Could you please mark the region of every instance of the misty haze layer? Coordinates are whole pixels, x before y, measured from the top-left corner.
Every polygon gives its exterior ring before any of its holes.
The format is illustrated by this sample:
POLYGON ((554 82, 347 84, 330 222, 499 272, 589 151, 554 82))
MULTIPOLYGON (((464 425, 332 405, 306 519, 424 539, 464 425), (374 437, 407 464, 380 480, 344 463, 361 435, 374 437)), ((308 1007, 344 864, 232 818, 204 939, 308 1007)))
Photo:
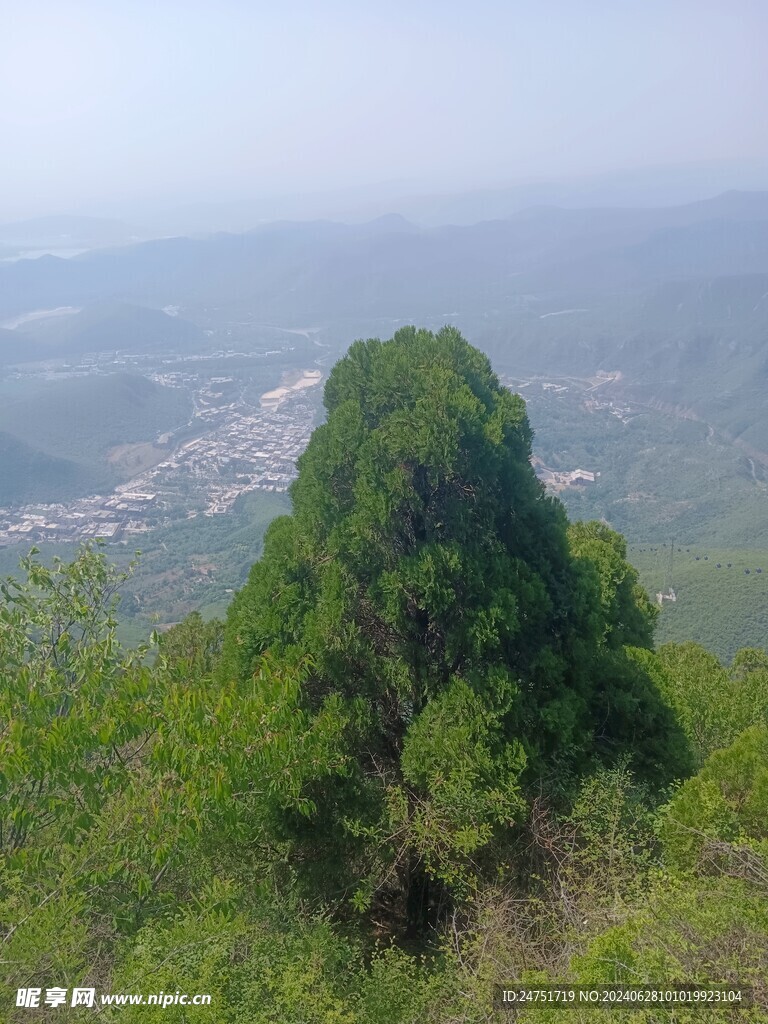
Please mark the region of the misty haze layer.
MULTIPOLYGON (((262 217, 339 213, 369 200, 508 182, 723 159, 747 165, 766 161, 768 144, 762 118, 766 81, 764 54, 768 9, 758 0, 724 4, 686 0, 628 5, 595 0, 541 4, 400 2, 377 8, 336 0, 320 5, 301 0, 288 8, 230 0, 218 5, 140 0, 130 5, 37 0, 5 12, 0 50, 0 122, 4 138, 0 222, 53 213, 144 213, 159 206, 335 191, 334 210, 259 207, 262 217)), ((758 187, 743 175, 711 187, 758 187)))

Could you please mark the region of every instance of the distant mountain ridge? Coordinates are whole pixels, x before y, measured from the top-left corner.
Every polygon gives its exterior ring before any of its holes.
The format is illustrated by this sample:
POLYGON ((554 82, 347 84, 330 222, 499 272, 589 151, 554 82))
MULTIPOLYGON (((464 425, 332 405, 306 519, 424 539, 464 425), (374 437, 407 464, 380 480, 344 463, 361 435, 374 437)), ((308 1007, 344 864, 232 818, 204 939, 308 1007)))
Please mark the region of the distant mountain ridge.
POLYGON ((231 302, 252 304, 261 316, 282 321, 310 314, 327 319, 349 316, 413 316, 455 307, 476 313, 534 289, 560 295, 572 289, 605 290, 601 276, 610 272, 610 287, 636 288, 668 276, 724 275, 768 272, 768 192, 747 194, 734 192, 688 206, 646 210, 537 208, 501 221, 487 221, 464 227, 419 228, 397 216, 381 218, 361 226, 325 221, 266 224, 243 235, 219 234, 201 239, 179 238, 163 239, 106 251, 93 251, 65 261, 49 257, 0 265, 0 317, 40 306, 116 301, 162 306, 168 303, 231 302))

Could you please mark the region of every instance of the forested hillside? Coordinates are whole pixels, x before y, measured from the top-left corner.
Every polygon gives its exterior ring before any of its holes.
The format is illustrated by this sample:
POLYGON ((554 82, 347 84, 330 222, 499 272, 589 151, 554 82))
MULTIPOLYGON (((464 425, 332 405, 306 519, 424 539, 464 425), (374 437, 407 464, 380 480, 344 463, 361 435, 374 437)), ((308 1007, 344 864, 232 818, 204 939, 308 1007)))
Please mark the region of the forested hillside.
MULTIPOLYGON (((17 988, 90 986, 100 993, 206 993, 210 1006, 167 1005, 163 1019, 221 1024, 476 1024, 509 1018, 495 1003, 498 986, 558 984, 743 987, 752 1006, 578 1009, 579 1021, 768 1020, 768 652, 742 649, 727 668, 695 643, 653 646, 657 614, 628 560, 625 539, 600 522, 568 522, 563 505, 534 476, 526 403, 501 385, 487 358, 449 327, 436 334, 407 327, 388 341, 358 341, 329 374, 324 395, 326 422, 314 431, 291 492, 291 512, 271 522, 260 559, 220 623, 194 615, 134 653, 116 643, 117 595, 127 579, 92 546, 47 568, 33 552, 0 590, 0 926, 3 948, 0 996, 8 1023, 29 1019, 29 1009, 13 1007, 17 988)), ((99 1007, 102 1020, 147 1021, 146 1007, 99 1007)), ((40 1020, 91 1020, 92 1008, 39 1009, 40 1020)), ((520 1021, 560 1020, 561 1009, 519 1009, 520 1021)))

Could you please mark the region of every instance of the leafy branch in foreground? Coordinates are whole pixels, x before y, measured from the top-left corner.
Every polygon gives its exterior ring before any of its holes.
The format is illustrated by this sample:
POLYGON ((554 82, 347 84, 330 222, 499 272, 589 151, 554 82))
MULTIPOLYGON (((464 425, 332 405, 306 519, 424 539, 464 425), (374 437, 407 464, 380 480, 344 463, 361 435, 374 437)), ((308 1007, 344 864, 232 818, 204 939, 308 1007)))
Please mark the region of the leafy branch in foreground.
POLYGON ((119 588, 130 575, 108 564, 103 553, 93 546, 84 546, 70 564, 56 559, 49 568, 38 560, 34 549, 20 564, 25 577, 0 582, 0 724, 0 850, 5 853, 21 850, 32 840, 40 841, 45 830, 57 824, 68 839, 89 828, 107 796, 120 788, 155 729, 157 698, 155 677, 143 664, 148 647, 127 654, 119 649, 115 637, 115 611, 119 588))

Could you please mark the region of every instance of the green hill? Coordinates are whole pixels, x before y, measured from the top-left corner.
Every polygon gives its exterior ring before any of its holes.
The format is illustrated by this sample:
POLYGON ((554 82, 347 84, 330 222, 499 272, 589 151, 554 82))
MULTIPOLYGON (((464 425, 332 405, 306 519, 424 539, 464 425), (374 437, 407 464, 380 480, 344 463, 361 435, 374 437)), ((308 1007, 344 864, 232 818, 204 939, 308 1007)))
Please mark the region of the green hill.
POLYGON ((633 406, 633 412, 622 419, 607 408, 589 410, 584 404, 591 394, 566 379, 569 392, 557 395, 544 391, 538 382, 523 389, 535 434, 534 451, 544 464, 555 470, 592 469, 601 473, 594 484, 585 488, 567 488, 560 494, 572 519, 604 519, 633 543, 658 546, 675 538, 685 539, 686 543, 724 548, 768 548, 768 518, 765 513, 768 490, 765 466, 705 423, 683 418, 670 411, 633 406))
POLYGON ((17 437, 5 432, 0 432, 0 506, 48 501, 52 493, 62 500, 87 492, 98 487, 99 474, 88 467, 70 460, 55 457, 30 446, 17 437))
POLYGON ((724 549, 699 546, 693 547, 677 543, 673 555, 670 544, 629 546, 628 557, 639 571, 641 581, 652 596, 673 587, 677 601, 664 600, 656 632, 656 643, 694 641, 709 649, 726 661, 730 661, 740 647, 768 647, 768 549, 724 549))
POLYGON ((107 461, 108 452, 115 446, 141 441, 150 441, 159 433, 186 423, 191 411, 190 397, 183 390, 167 388, 138 375, 121 373, 73 378, 41 386, 23 397, 5 403, 0 410, 0 432, 5 436, 0 451, 0 478, 6 478, 6 502, 30 500, 54 501, 110 487, 121 478, 107 461))

